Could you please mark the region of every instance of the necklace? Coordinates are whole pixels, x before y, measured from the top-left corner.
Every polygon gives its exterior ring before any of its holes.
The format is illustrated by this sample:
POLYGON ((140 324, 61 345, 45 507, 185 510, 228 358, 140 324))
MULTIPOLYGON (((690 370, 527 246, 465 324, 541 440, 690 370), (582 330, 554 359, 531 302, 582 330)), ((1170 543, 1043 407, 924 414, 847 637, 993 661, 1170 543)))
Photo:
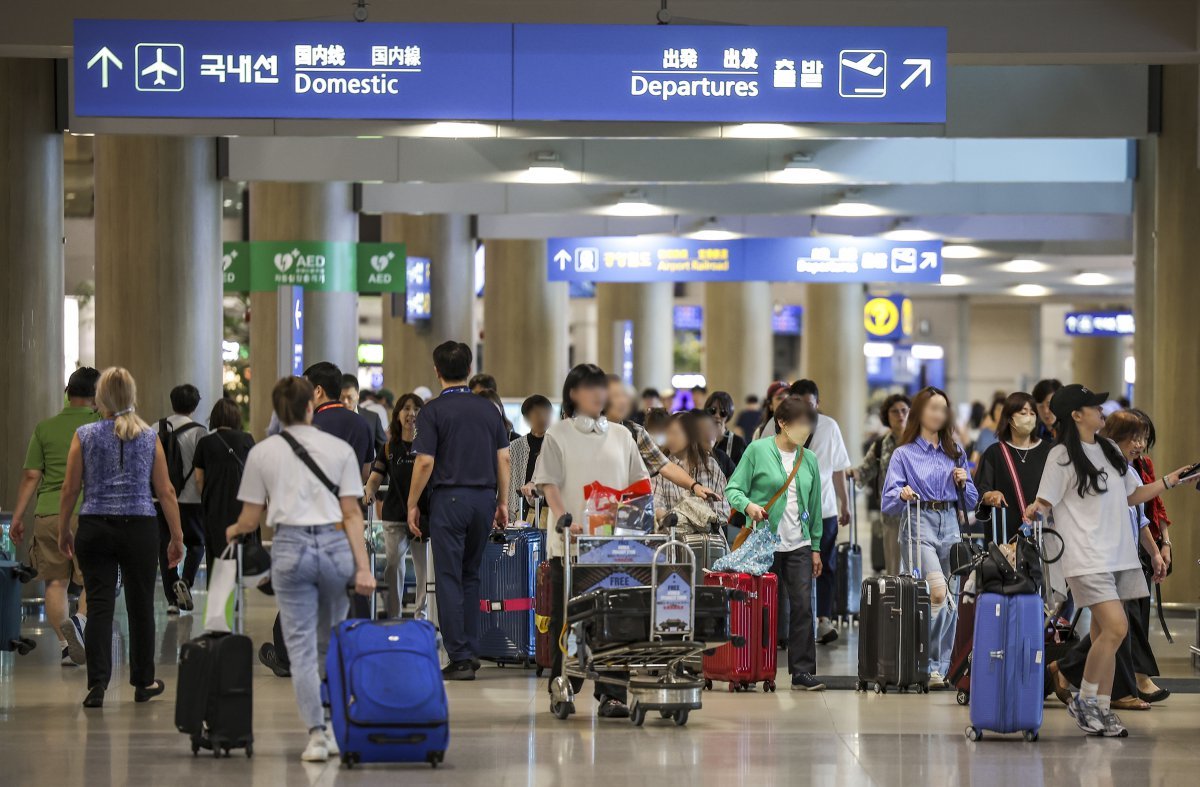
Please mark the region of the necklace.
POLYGON ((1033 447, 1036 447, 1036 444, 1024 450, 1023 452, 1011 443, 1007 443, 1017 455, 1021 463, 1025 464, 1029 453, 1030 453, 1033 447))

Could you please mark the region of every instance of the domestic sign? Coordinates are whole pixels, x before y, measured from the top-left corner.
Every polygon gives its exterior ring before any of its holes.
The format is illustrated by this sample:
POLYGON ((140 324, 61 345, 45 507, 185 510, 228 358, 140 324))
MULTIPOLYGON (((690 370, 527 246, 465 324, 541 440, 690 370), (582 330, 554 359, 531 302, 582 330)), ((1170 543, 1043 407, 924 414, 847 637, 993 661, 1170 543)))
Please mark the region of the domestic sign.
POLYGON ((511 117, 511 24, 363 24, 335 22, 262 22, 111 20, 75 20, 74 39, 74 79, 75 113, 80 116, 275 118, 498 119, 511 117))
POLYGON ((406 257, 406 298, 405 321, 409 323, 429 320, 431 316, 431 289, 430 284, 431 262, 429 258, 419 257, 406 257))
POLYGON ((1075 336, 1112 337, 1133 335, 1135 331, 1134 315, 1129 312, 1111 311, 1102 311, 1098 312, 1070 312, 1065 317, 1065 334, 1075 336))
POLYGON ((354 292, 356 288, 355 244, 350 242, 292 241, 256 241, 250 243, 250 290, 254 292, 273 291, 284 285, 303 286, 306 290, 332 292, 354 292))
POLYGON ((946 30, 939 28, 438 24, 319 22, 250 22, 76 19, 75 23, 73 81, 76 116, 360 119, 898 123, 945 123, 946 114, 946 30))
POLYGON ((879 123, 944 123, 946 118, 946 31, 942 28, 558 25, 517 25, 514 34, 514 117, 528 120, 879 123))
POLYGON ((864 325, 868 338, 874 340, 899 340, 912 335, 913 313, 911 300, 901 295, 888 294, 886 295, 870 295, 864 307, 864 325))
POLYGON ((406 266, 406 244, 384 243, 357 243, 356 249, 357 291, 361 293, 401 293, 405 292, 406 266))
POLYGON ((547 242, 548 276, 551 281, 630 282, 786 281, 843 283, 854 282, 938 283, 942 272, 941 241, 898 242, 874 238, 752 238, 723 241, 709 241, 663 236, 551 238, 547 242))

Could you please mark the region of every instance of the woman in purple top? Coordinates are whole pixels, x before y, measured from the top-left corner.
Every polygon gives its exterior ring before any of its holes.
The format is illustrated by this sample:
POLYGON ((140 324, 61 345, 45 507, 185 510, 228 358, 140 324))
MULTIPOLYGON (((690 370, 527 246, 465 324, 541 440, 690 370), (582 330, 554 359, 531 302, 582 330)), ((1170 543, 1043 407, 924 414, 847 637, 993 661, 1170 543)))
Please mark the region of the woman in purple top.
MULTIPOLYGON (((949 668, 957 615, 948 582, 950 575, 949 556, 951 548, 962 537, 956 510, 961 490, 965 511, 972 511, 978 503, 978 493, 966 469, 966 457, 963 448, 956 442, 953 416, 947 395, 937 388, 927 387, 916 394, 904 433, 892 455, 882 493, 881 507, 884 514, 902 517, 911 501, 921 500, 920 537, 913 550, 916 555, 916 575, 926 579, 930 590, 931 608, 929 688, 943 688, 949 668)), ((909 564, 910 544, 916 537, 917 523, 910 523, 905 519, 900 527, 901 562, 910 572, 915 568, 909 564)))
POLYGON ((88 676, 88 692, 83 704, 86 708, 101 708, 111 673, 111 645, 118 567, 123 575, 129 626, 130 678, 136 702, 145 702, 164 691, 164 683, 154 677, 155 633, 153 604, 159 545, 158 525, 150 487, 159 500, 170 531, 169 564, 173 568, 183 557, 183 540, 175 491, 169 479, 164 452, 153 430, 135 414, 136 383, 128 371, 115 366, 102 373, 97 386, 96 405, 104 420, 78 428, 70 446, 60 503, 61 522, 68 524, 82 485, 84 497, 76 535, 66 526, 60 526, 59 543, 63 555, 78 557, 89 602, 89 617, 84 636, 88 676))

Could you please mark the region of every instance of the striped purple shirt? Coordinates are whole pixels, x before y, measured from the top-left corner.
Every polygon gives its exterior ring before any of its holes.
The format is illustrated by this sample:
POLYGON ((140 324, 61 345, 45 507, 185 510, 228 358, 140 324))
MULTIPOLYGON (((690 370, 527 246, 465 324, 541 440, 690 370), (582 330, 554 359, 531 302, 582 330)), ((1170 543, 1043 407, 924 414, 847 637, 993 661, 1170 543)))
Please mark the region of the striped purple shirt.
MULTIPOLYGON (((966 456, 960 447, 960 456, 957 465, 938 447, 933 445, 922 437, 918 437, 915 442, 898 446, 892 454, 882 492, 882 513, 897 516, 902 515, 906 505, 900 498, 900 492, 906 485, 912 488, 923 501, 957 501, 957 490, 951 474, 956 466, 965 467, 966 456)), ((978 501, 978 492, 969 476, 963 491, 968 510, 974 510, 978 501)))

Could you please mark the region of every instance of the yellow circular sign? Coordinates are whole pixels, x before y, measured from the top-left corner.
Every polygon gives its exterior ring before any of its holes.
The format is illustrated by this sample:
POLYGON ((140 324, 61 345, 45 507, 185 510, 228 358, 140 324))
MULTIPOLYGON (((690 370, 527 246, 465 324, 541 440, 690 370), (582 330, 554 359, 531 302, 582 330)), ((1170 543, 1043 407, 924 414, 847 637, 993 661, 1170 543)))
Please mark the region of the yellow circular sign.
POLYGON ((892 300, 884 297, 875 297, 868 301, 864 310, 864 325, 868 334, 877 337, 883 337, 888 336, 894 332, 899 324, 901 318, 900 311, 892 300))

